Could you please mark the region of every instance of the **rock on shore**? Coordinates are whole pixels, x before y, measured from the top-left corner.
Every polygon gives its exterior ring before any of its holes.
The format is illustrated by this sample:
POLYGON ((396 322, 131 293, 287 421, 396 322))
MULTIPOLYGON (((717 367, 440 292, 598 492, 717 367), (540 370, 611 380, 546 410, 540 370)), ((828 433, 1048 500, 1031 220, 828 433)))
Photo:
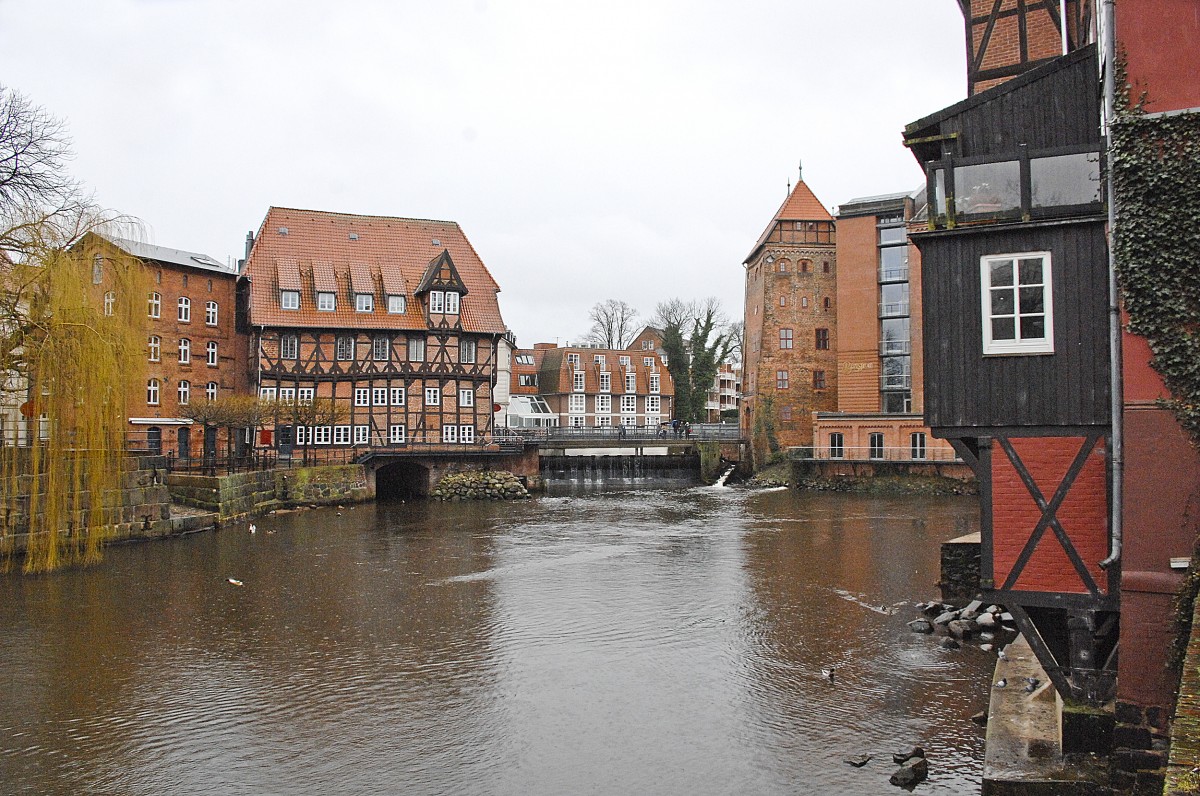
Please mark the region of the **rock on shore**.
POLYGON ((447 501, 480 500, 504 500, 525 499, 530 497, 528 490, 514 474, 504 471, 476 471, 451 474, 444 477, 430 495, 432 499, 447 501))

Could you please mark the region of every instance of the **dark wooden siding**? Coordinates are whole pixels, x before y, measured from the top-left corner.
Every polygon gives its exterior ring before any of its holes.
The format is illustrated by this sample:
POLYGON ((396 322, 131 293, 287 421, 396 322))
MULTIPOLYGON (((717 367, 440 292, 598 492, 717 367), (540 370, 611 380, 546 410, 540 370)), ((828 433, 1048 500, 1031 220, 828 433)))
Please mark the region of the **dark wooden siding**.
POLYGON ((922 255, 925 419, 934 428, 1106 425, 1109 421, 1109 365, 1107 291, 1107 256, 1102 222, 969 230, 920 236, 915 239, 922 255), (982 255, 1044 250, 1051 252, 1055 353, 1047 355, 983 356, 980 263, 982 255))

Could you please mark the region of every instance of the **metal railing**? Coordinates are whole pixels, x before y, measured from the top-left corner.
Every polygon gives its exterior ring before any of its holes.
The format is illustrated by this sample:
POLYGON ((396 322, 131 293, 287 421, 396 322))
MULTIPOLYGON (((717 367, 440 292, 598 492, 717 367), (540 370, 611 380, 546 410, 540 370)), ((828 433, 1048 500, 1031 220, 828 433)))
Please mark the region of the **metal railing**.
POLYGON ((595 443, 597 447, 606 446, 618 446, 633 443, 686 441, 701 440, 736 440, 740 438, 740 431, 737 425, 716 423, 698 423, 691 425, 690 432, 683 426, 676 430, 666 423, 656 426, 557 427, 530 429, 509 429, 524 439, 537 444, 560 442, 586 442, 595 443))
POLYGON ((917 463, 928 462, 958 462, 962 461, 952 449, 908 446, 885 447, 867 446, 827 446, 807 446, 788 449, 789 458, 841 461, 879 461, 917 463))

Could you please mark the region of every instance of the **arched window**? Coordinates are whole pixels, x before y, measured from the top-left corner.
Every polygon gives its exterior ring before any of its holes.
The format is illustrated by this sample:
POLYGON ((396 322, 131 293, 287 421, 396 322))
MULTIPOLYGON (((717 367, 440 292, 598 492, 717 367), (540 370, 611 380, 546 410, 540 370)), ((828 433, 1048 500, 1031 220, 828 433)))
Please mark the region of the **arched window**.
POLYGON ((206 384, 205 395, 208 400, 213 401, 217 400, 218 383, 214 381, 211 381, 206 384))
POLYGON ((151 292, 148 296, 148 317, 155 319, 161 318, 161 295, 157 292, 151 292))
POLYGON ((186 338, 179 339, 178 358, 180 364, 190 364, 190 340, 186 338))
POLYGON ((218 304, 214 301, 208 301, 206 304, 206 308, 205 321, 207 326, 216 326, 218 323, 218 304))
POLYGON ((178 300, 178 322, 190 322, 190 299, 186 297, 180 297, 178 300))
POLYGON ((160 402, 160 383, 158 379, 153 378, 148 380, 147 385, 147 405, 158 405, 160 402))
POLYGON ((115 292, 109 291, 104 294, 103 303, 103 314, 106 316, 111 316, 114 314, 115 302, 115 292))
POLYGON ((208 366, 215 367, 218 365, 218 343, 215 341, 209 341, 207 344, 207 351, 206 362, 208 366))
POLYGON ((148 342, 148 358, 150 362, 159 362, 161 358, 161 338, 156 335, 150 335, 148 342))
POLYGON ((188 405, 190 398, 190 382, 187 380, 180 380, 178 387, 178 403, 181 405, 188 405))

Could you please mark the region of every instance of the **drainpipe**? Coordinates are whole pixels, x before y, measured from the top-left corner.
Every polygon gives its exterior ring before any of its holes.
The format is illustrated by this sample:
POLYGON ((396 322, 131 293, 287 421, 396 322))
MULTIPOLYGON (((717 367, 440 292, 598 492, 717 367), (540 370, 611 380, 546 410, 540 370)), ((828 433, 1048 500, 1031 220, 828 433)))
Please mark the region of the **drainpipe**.
POLYGON ((1062 55, 1068 54, 1068 49, 1069 45, 1068 36, 1067 9, 1067 0, 1060 0, 1060 21, 1061 33, 1062 55))
POLYGON ((1120 561, 1122 552, 1123 472, 1123 397, 1120 300, 1116 274, 1113 238, 1117 217, 1117 207, 1113 181, 1112 121, 1115 115, 1115 55, 1114 0, 1103 0, 1102 9, 1103 30, 1101 35, 1104 55, 1104 115, 1106 142, 1108 221, 1109 334, 1110 356, 1112 491, 1111 542, 1110 555, 1098 564, 1106 569, 1120 561))

